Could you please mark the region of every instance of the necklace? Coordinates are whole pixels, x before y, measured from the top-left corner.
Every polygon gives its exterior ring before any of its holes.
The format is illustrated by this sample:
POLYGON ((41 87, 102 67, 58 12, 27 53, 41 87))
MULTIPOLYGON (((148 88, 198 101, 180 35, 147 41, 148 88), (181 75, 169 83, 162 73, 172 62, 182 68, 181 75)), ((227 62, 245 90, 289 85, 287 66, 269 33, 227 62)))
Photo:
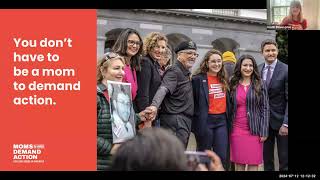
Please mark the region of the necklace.
POLYGON ((251 82, 247 83, 244 83, 243 81, 239 83, 244 87, 244 91, 247 92, 248 86, 249 86, 251 82))

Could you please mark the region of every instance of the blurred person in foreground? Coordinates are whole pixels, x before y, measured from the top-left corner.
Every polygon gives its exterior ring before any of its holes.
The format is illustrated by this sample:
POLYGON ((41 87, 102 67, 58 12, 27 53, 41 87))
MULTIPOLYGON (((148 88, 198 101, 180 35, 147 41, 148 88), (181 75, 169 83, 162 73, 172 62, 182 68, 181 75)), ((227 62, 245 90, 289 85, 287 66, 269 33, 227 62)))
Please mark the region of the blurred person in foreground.
MULTIPOLYGON (((187 162, 187 158, 184 152, 184 147, 180 140, 175 136, 166 130, 161 128, 147 128, 138 132, 137 136, 121 145, 114 156, 111 170, 118 171, 187 171, 194 170, 189 167, 187 162)), ((203 164, 199 164, 195 170, 202 171, 224 171, 220 158, 213 152, 208 150, 206 152, 211 161, 209 169, 203 164)))

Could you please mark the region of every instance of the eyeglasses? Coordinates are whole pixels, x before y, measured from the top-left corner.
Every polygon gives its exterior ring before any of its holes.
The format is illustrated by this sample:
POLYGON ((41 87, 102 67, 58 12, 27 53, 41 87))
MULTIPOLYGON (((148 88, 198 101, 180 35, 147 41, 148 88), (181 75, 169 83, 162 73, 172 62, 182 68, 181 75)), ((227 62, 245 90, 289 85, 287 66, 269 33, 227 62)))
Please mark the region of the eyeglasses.
POLYGON ((193 56, 197 57, 200 55, 198 53, 190 51, 180 51, 181 53, 185 53, 189 56, 193 56))
POLYGON ((127 41, 129 46, 133 46, 135 43, 138 47, 139 46, 141 45, 141 41, 137 41, 129 40, 127 41))
POLYGON ((108 52, 107 54, 106 52, 106 60, 112 59, 118 57, 120 57, 120 55, 116 53, 112 52, 108 52))

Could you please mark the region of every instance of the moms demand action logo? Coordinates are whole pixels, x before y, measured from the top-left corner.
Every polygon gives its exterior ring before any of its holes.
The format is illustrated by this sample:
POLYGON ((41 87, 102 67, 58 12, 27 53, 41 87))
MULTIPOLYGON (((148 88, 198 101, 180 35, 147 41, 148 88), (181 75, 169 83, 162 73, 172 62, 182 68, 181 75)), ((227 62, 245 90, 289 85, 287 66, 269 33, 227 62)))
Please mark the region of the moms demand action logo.
POLYGON ((44 163, 44 160, 42 160, 39 158, 43 152, 44 148, 44 144, 13 144, 13 162, 16 163, 44 163))

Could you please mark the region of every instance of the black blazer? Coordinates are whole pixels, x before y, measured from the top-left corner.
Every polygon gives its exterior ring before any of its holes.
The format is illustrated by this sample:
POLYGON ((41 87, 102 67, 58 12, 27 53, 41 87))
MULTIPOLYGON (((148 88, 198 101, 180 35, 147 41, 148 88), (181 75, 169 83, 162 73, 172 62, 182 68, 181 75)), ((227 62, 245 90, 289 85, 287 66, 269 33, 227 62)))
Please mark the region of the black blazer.
MULTIPOLYGON (((209 102, 208 85, 207 74, 201 73, 192 77, 192 82, 194 101, 194 114, 192 124, 192 133, 193 131, 196 137, 201 137, 205 136, 209 108, 209 105, 208 100, 209 102)), ((229 92, 226 93, 227 106, 226 110, 227 122, 229 121, 229 111, 230 107, 229 102, 230 102, 229 97, 229 92)))
POLYGON ((141 63, 141 71, 137 72, 138 88, 136 99, 135 99, 138 112, 142 111, 151 104, 152 101, 154 96, 161 84, 161 77, 159 71, 160 66, 157 61, 155 61, 148 55, 144 57, 143 56, 141 63))
MULTIPOLYGON (((285 64, 278 60, 276 65, 272 76, 270 82, 268 89, 269 100, 270 110, 270 124, 271 128, 275 130, 279 130, 283 123, 288 125, 288 66, 285 64)), ((265 64, 265 63, 259 65, 259 70, 262 78, 263 69, 265 64)))

